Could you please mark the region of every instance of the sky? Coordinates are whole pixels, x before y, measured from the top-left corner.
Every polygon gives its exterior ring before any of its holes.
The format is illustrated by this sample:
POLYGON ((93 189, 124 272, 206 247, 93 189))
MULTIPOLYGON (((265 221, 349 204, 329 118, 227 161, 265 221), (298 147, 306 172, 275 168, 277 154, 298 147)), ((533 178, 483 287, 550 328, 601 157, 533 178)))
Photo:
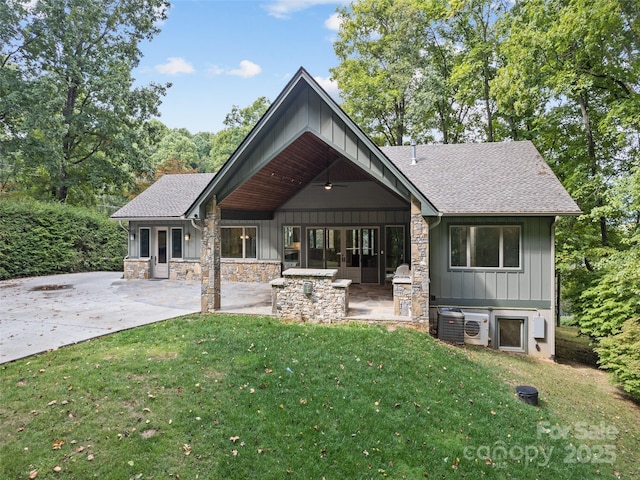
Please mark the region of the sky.
POLYGON ((138 86, 153 83, 172 83, 161 103, 159 120, 170 128, 186 128, 193 134, 201 131, 216 132, 224 128, 223 121, 234 105, 243 108, 249 106, 258 98, 263 96, 273 101, 300 67, 304 67, 334 98, 338 99, 337 86, 330 79, 330 68, 338 66, 333 47, 339 24, 336 9, 345 4, 345 0, 171 0, 172 6, 168 12, 168 18, 160 25, 161 31, 151 42, 141 45, 143 56, 133 75, 138 86))

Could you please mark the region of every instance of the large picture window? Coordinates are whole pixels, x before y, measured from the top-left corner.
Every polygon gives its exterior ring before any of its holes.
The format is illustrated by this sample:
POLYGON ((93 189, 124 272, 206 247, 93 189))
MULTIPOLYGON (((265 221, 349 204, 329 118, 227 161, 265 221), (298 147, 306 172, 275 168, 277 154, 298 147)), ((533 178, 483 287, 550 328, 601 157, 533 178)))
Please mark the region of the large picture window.
POLYGON ((257 258, 257 227, 221 227, 221 256, 224 258, 257 258))
POLYGON ((508 269, 519 269, 521 265, 521 226, 450 226, 450 268, 485 268, 508 269))

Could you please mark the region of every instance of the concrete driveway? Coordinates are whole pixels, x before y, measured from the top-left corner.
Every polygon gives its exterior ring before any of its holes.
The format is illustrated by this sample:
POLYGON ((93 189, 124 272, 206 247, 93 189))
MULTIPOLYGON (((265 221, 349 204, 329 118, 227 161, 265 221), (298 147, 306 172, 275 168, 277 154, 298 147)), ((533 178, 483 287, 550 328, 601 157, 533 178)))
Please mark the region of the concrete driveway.
POLYGON ((139 280, 130 281, 122 280, 122 272, 95 272, 9 280, 0 282, 0 364, 110 333, 200 311, 200 282, 193 283, 164 280, 159 281, 139 280))

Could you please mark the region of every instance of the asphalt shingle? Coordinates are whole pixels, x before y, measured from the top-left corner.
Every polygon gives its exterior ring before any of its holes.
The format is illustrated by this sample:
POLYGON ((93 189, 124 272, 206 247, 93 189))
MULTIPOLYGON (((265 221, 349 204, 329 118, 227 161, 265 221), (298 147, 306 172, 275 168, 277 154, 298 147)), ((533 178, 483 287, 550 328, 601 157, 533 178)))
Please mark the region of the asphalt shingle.
POLYGON ((528 141, 518 142, 421 145, 416 146, 416 164, 412 165, 412 146, 382 147, 383 152, 429 200, 442 214, 457 215, 509 215, 544 215, 579 214, 580 210, 532 143, 528 141))
POLYGON ((130 202, 113 214, 110 218, 119 219, 158 218, 179 218, 183 216, 214 177, 213 173, 203 173, 201 174, 176 174, 164 175, 148 188, 130 202))

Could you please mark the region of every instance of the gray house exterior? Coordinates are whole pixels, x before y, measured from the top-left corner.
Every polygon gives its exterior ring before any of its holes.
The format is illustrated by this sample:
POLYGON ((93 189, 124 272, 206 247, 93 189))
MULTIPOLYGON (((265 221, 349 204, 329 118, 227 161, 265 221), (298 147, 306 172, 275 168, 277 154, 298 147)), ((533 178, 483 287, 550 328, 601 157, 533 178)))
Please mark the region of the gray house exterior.
POLYGON ((554 319, 554 225, 558 215, 579 215, 580 211, 531 142, 448 145, 424 145, 381 148, 375 145, 303 68, 299 70, 255 127, 217 174, 167 175, 113 215, 112 219, 129 222, 129 254, 125 261, 125 278, 166 278, 202 281, 202 312, 219 310, 221 281, 273 282, 275 290, 292 276, 329 271, 334 286, 348 289, 349 283, 386 285, 393 290, 397 318, 447 328, 442 320, 456 316, 444 309, 460 309, 467 318, 477 320, 481 332, 468 342, 550 358, 555 355, 554 319), (393 277, 398 267, 406 263, 405 275, 393 277))

